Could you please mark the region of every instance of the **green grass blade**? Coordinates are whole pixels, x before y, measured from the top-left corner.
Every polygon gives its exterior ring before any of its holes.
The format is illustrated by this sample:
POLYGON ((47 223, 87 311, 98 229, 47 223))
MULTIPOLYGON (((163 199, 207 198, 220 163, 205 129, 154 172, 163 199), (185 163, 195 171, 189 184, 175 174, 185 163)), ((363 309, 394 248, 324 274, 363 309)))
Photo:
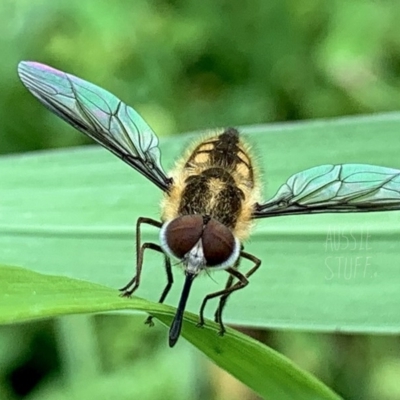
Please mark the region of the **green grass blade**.
MULTIPOLYGON (((20 268, 0 266, 0 323, 14 323, 34 319, 60 316, 73 313, 88 313, 117 310, 136 310, 149 311, 166 324, 170 324, 174 312, 173 308, 137 298, 127 299, 118 297, 115 290, 99 285, 64 277, 44 275, 20 268)), ((264 398, 272 398, 277 400, 292 399, 306 400, 315 399, 340 399, 334 393, 311 375, 297 367, 287 359, 264 345, 240 333, 228 328, 226 335, 222 338, 218 336, 216 324, 209 321, 203 329, 196 328, 197 317, 187 312, 183 329, 183 336, 195 345, 217 364, 246 384, 264 398)))

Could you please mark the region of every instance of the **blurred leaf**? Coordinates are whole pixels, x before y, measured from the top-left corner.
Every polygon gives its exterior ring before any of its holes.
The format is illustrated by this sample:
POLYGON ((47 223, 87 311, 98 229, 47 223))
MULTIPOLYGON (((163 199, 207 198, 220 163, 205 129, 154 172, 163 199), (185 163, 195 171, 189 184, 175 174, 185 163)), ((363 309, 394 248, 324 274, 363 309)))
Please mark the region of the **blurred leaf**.
POLYGON ((0 3, 0 13, 3 17, 0 44, 2 50, 0 112, 1 152, 65 146, 84 142, 76 135, 52 135, 68 129, 27 97, 16 75, 18 61, 30 59, 44 62, 93 82, 113 92, 126 102, 135 106, 158 132, 164 134, 213 126, 222 126, 353 114, 357 113, 396 110, 399 104, 400 64, 398 15, 400 11, 400 3, 379 1, 352 2, 311 0, 286 3, 275 1, 254 0, 244 11, 241 2, 224 2, 188 0, 184 2, 138 0, 134 2, 98 0, 85 1, 85 7, 77 0, 31 2, 24 0, 0 3))
MULTIPOLYGON (((14 323, 33 319, 58 316, 74 313, 86 313, 116 310, 138 310, 150 312, 166 324, 171 324, 174 312, 172 307, 149 302, 135 297, 131 299, 119 298, 113 289, 87 282, 61 277, 39 274, 25 269, 0 266, 0 291, 2 300, 0 304, 0 323, 14 323)), ((284 357, 258 342, 229 328, 223 339, 217 335, 217 325, 208 321, 203 330, 196 327, 197 319, 195 315, 186 313, 183 335, 215 362, 265 398, 284 399, 340 399, 335 394, 309 374, 299 369, 284 357)))

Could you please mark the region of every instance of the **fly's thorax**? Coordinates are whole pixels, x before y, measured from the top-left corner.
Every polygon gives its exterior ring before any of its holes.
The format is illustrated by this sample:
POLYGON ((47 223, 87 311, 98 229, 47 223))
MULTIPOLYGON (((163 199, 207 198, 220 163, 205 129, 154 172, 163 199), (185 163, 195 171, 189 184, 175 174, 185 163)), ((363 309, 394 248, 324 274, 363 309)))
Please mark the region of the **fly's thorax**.
POLYGON ((237 260, 239 256, 241 247, 239 240, 233 234, 231 230, 215 219, 207 215, 184 215, 165 223, 160 231, 160 240, 161 246, 167 254, 182 261, 186 271, 192 274, 198 274, 206 269, 224 269, 234 264, 237 260))

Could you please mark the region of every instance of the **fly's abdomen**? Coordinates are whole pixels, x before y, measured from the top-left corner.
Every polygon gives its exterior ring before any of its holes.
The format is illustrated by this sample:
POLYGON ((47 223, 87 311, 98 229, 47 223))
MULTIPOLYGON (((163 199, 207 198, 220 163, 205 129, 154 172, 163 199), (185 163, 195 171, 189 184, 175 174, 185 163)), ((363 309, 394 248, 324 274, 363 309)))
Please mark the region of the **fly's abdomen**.
POLYGON ((219 135, 206 140, 198 145, 190 155, 184 167, 190 169, 215 167, 219 167, 230 173, 237 184, 243 183, 239 181, 246 181, 246 185, 250 187, 254 187, 254 177, 252 164, 246 150, 240 141, 238 131, 233 128, 229 128, 219 135))

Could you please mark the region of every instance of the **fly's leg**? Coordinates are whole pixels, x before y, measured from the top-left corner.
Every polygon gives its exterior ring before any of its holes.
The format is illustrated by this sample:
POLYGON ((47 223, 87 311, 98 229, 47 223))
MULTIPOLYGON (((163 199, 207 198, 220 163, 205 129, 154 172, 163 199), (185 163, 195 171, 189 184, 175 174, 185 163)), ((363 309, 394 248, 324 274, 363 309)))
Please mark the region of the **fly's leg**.
MULTIPOLYGON (((170 259, 165 253, 163 253, 165 257, 165 261, 164 265, 167 276, 167 283, 160 297, 159 302, 159 303, 163 303, 171 288, 173 283, 173 278, 170 259)), ((144 324, 148 324, 149 326, 153 326, 154 324, 152 320, 153 316, 149 315, 144 324)), ((159 251, 163 252, 161 248, 158 246, 159 248, 158 252, 159 251)))
MULTIPOLYGON (((222 295, 220 298, 219 303, 214 315, 214 321, 219 324, 220 317, 222 313, 222 311, 226 304, 229 294, 227 295, 222 295)), ((225 290, 231 287, 234 281, 234 276, 232 275, 230 273, 225 286, 225 290)), ((239 260, 238 260, 233 267, 236 271, 238 268, 239 264, 239 260)))
MULTIPOLYGON (((164 265, 167 275, 167 283, 160 297, 159 303, 163 303, 173 284, 173 278, 170 259, 164 252, 160 246, 156 244, 147 242, 141 245, 141 232, 140 230, 141 224, 146 224, 154 226, 158 228, 162 228, 162 223, 158 221, 149 218, 141 217, 137 220, 136 229, 136 253, 137 257, 136 262, 136 273, 132 279, 122 288, 120 289, 122 297, 130 297, 135 290, 139 287, 144 256, 144 252, 147 248, 161 253, 164 255, 165 261, 164 265)), ((152 316, 150 316, 146 319, 145 323, 151 326, 153 325, 152 316)))
POLYGON ((206 296, 203 301, 200 309, 198 326, 200 327, 204 326, 204 313, 205 307, 208 301, 213 298, 218 297, 225 298, 222 302, 222 308, 221 306, 221 302, 217 310, 217 314, 218 322, 220 326, 219 335, 223 336, 225 332, 225 327, 222 320, 222 311, 227 299, 232 292, 239 290, 245 287, 249 283, 248 278, 258 269, 261 264, 261 260, 254 256, 248 253, 241 251, 240 257, 245 258, 251 261, 255 264, 246 274, 243 274, 237 270, 233 267, 226 268, 226 271, 233 277, 230 283, 229 278, 225 289, 224 289, 206 296), (232 285, 234 277, 239 281, 232 285), (228 288, 228 283, 231 285, 228 288))
POLYGON ((141 224, 146 224, 154 226, 158 228, 162 228, 162 223, 158 221, 148 218, 144 217, 140 217, 137 221, 136 226, 136 273, 130 281, 124 287, 120 289, 122 297, 130 297, 135 290, 139 287, 142 268, 143 260, 144 250, 148 248, 158 251, 164 254, 162 250, 158 245, 151 243, 145 243, 141 246, 141 234, 140 230, 141 224))

